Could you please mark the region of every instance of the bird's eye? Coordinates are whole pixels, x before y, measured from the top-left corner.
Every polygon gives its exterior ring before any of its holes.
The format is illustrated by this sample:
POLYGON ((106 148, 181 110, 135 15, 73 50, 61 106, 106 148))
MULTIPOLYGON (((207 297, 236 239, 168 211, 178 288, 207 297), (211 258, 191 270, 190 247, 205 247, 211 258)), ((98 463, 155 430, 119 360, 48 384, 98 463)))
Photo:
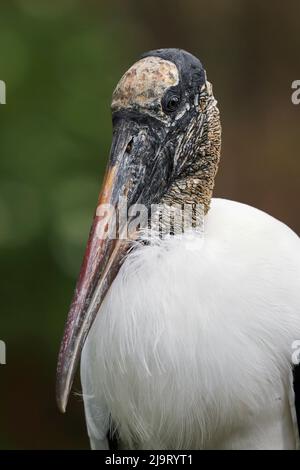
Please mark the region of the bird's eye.
POLYGON ((163 99, 162 104, 163 111, 166 113, 171 113, 175 111, 178 107, 180 103, 180 99, 179 96, 173 93, 173 94, 167 96, 163 99))
POLYGON ((128 143, 126 149, 126 153, 130 154, 132 149, 133 143, 133 139, 131 139, 128 143))

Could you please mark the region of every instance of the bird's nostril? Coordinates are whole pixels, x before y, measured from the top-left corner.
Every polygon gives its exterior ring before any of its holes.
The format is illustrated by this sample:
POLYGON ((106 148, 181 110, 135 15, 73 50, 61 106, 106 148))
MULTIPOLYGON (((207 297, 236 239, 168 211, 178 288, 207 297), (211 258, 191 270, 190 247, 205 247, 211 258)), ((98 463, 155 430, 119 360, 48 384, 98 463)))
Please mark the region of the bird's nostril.
POLYGON ((126 153, 130 153, 132 149, 133 143, 133 139, 131 139, 128 143, 126 149, 126 153))

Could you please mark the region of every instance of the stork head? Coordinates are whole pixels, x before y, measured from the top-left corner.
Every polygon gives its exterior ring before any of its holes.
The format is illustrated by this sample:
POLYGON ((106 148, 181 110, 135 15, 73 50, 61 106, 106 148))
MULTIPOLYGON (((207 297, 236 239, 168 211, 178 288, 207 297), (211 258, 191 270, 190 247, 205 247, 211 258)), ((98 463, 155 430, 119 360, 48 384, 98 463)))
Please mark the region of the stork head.
POLYGON ((75 372, 86 337, 110 286, 117 274, 130 247, 129 239, 138 238, 139 232, 148 221, 146 217, 138 226, 132 223, 137 213, 130 210, 133 205, 139 204, 147 208, 154 204, 191 203, 202 204, 206 213, 209 206, 220 155, 221 133, 219 114, 210 83, 206 79, 206 73, 200 61, 189 53, 178 49, 161 49, 147 52, 123 75, 113 94, 112 103, 113 137, 107 170, 87 245, 86 251, 67 322, 59 356, 57 382, 57 397, 59 409, 65 411, 75 372), (127 206, 125 221, 115 221, 121 198, 127 206))

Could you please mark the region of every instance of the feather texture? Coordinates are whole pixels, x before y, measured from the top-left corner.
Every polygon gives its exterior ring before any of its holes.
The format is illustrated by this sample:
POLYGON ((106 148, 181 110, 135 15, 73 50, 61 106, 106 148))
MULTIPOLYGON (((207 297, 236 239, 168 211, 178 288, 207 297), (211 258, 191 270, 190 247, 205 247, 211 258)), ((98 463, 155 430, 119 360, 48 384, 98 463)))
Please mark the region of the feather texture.
POLYGON ((250 448, 271 449, 297 448, 297 438, 291 381, 292 367, 291 361, 293 340, 300 339, 300 246, 298 236, 285 225, 263 212, 243 204, 221 199, 212 199, 211 208, 205 218, 204 236, 188 233, 179 238, 157 239, 150 245, 139 244, 127 256, 101 307, 83 350, 81 365, 81 375, 88 431, 94 448, 105 448, 107 431, 110 425, 117 429, 123 448, 168 449, 250 448))

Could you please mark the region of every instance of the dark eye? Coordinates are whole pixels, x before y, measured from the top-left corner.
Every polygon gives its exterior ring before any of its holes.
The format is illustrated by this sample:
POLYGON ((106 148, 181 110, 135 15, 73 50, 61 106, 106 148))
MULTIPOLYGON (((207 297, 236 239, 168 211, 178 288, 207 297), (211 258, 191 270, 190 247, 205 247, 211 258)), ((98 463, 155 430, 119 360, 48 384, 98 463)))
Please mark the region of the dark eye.
POLYGON ((177 95, 173 93, 165 97, 164 98, 162 102, 162 107, 164 112, 167 113, 171 113, 175 111, 178 107, 180 103, 180 97, 177 95))

